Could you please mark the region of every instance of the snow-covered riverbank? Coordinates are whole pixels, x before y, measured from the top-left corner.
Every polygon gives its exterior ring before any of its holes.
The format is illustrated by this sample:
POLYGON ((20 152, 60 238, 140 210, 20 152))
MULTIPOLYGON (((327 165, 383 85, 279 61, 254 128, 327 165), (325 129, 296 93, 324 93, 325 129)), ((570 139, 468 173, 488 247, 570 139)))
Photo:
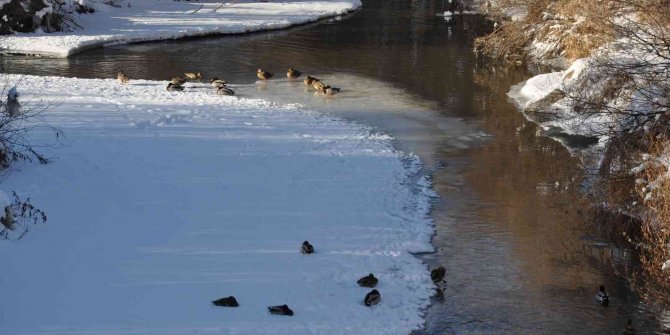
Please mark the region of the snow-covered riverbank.
MULTIPOLYGON (((113 81, 26 76, 18 85, 25 105, 51 104, 51 111, 43 115, 46 123, 64 130, 66 147, 42 149, 55 161, 47 165, 19 163, 12 167, 1 186, 6 191, 14 190, 47 212, 50 222, 33 228, 21 241, 0 241, 4 273, 0 278, 0 334, 320 334, 351 333, 366 334, 405 334, 423 325, 422 312, 434 290, 425 265, 408 252, 431 251, 432 224, 428 216, 430 191, 416 177, 419 161, 392 148, 389 137, 361 126, 301 109, 294 105, 277 105, 258 100, 215 96, 205 83, 179 94, 165 91, 163 82, 133 81, 125 87, 113 81), (381 304, 371 308, 361 305, 367 290, 356 285, 356 279, 371 272, 380 278, 381 304), (265 306, 287 303, 296 312, 294 317, 270 316, 265 306), (216 308, 209 301, 234 294, 240 303, 240 308, 216 308), (315 255, 300 255, 299 246, 306 239, 316 247, 315 255)), ((55 139, 52 131, 36 129, 33 143, 52 143, 55 139)), ((2 76, 2 82, 17 82, 18 76, 2 76)))
POLYGON ((106 45, 179 38, 217 34, 233 34, 284 28, 292 25, 308 23, 326 17, 344 14, 361 6, 361 0, 319 0, 315 1, 295 0, 275 0, 271 2, 261 2, 249 0, 242 0, 226 3, 210 0, 191 2, 167 0, 131 1, 132 6, 119 8, 99 4, 95 6, 96 12, 92 14, 75 14, 75 20, 82 28, 72 32, 19 34, 0 36, 0 53, 30 54, 57 57, 65 57, 89 48, 106 45))

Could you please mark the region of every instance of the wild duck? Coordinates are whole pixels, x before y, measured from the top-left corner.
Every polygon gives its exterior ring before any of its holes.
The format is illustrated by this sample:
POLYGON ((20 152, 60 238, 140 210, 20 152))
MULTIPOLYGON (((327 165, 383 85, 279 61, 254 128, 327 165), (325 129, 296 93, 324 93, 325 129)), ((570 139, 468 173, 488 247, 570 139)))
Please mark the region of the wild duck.
POLYGON ((129 77, 126 75, 121 71, 120 70, 117 74, 117 79, 119 83, 123 84, 127 84, 129 81, 129 77))
POLYGON ((301 247, 301 253, 304 254, 310 254, 314 253, 314 247, 308 241, 304 241, 301 247))
POLYGON ((177 77, 173 77, 171 80, 172 85, 173 84, 182 85, 187 81, 185 78, 177 77))
POLYGON ((370 306, 375 305, 379 303, 381 299, 381 296, 379 292, 375 289, 374 289, 365 295, 364 302, 365 306, 370 306))
POLYGON ((622 333, 624 335, 636 335, 636 331, 632 324, 632 320, 628 318, 627 323, 622 333))
POLYGON ((318 92, 322 92, 326 86, 323 82, 319 80, 315 80, 314 82, 313 80, 312 87, 318 92))
POLYGON ((217 306, 228 307, 238 307, 239 305, 235 297, 234 296, 230 296, 228 297, 222 298, 212 301, 213 304, 217 306))
POLYGON ((340 88, 332 87, 328 85, 326 85, 323 89, 323 93, 326 95, 330 96, 335 95, 335 94, 340 92, 340 88))
POLYGON ((186 79, 194 80, 198 80, 202 79, 201 73, 200 72, 194 73, 196 72, 188 72, 183 74, 188 78, 186 79))
POLYGON ((372 288, 376 287, 378 283, 378 279, 372 274, 368 274, 370 275, 361 278, 356 282, 362 287, 367 287, 372 288))
POLYGON ((217 88, 217 94, 220 95, 230 96, 235 95, 235 92, 231 89, 227 87, 223 86, 217 88))
POLYGON ((173 92, 178 91, 183 91, 184 89, 184 87, 178 84, 168 83, 166 90, 173 92))
POLYGON ((608 306, 609 302, 609 297, 605 290, 604 286, 601 285, 596 295, 596 300, 603 306, 608 306))
POLYGON ((222 87, 227 85, 227 82, 224 80, 222 80, 217 77, 214 77, 210 79, 210 82, 213 87, 222 87))
POLYGON ((270 72, 264 70, 260 68, 257 71, 257 77, 262 80, 267 80, 273 77, 274 75, 270 72))
POLYGON ((271 314, 280 315, 293 316, 294 312, 286 305, 280 305, 276 306, 269 306, 268 309, 271 314))
POLYGON ((307 75, 303 81, 307 86, 312 86, 313 82, 315 81, 319 81, 319 79, 312 77, 308 75, 308 77, 307 75))
POLYGON ((434 283, 437 284, 444 282, 444 278, 446 274, 446 269, 442 266, 439 267, 431 271, 431 278, 434 283))
POLYGON ((290 79, 295 79, 299 78, 302 74, 300 71, 292 69, 293 68, 288 68, 287 73, 287 77, 290 79))

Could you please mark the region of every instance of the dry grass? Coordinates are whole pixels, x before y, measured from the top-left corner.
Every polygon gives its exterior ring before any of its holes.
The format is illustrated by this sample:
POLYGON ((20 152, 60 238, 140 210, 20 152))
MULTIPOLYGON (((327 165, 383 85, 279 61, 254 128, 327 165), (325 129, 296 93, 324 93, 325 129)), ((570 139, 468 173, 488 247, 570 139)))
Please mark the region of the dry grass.
POLYGON ((662 270, 664 262, 670 259, 670 181, 666 164, 663 164, 657 160, 669 154, 670 140, 667 130, 663 129, 655 133, 651 133, 645 138, 645 142, 648 146, 647 151, 650 155, 645 170, 638 176, 647 183, 639 183, 636 189, 643 201, 645 209, 643 217, 642 232, 642 246, 640 257, 644 273, 644 291, 655 292, 656 297, 670 302, 670 293, 667 289, 670 285, 670 269, 662 270), (663 297, 660 292, 667 292, 663 297))
POLYGON ((612 40, 614 30, 609 20, 615 12, 614 8, 602 1, 559 0, 501 0, 493 11, 492 18, 499 23, 499 28, 492 33, 477 40, 475 45, 483 54, 492 58, 497 61, 510 61, 517 62, 525 57, 533 40, 549 46, 539 54, 540 61, 561 57, 571 60, 589 56, 593 50, 612 40), (527 15, 521 20, 515 22, 505 18, 505 13, 511 8, 525 9, 527 15))

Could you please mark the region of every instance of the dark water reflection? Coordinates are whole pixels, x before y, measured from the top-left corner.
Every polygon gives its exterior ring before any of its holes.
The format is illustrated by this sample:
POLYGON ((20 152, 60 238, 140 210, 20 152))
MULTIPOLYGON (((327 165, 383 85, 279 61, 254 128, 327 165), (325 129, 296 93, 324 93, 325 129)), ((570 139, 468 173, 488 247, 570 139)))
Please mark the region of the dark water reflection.
POLYGON ((587 220, 576 211, 582 177, 579 162, 555 141, 536 136, 537 128, 525 121, 505 95, 510 86, 529 77, 525 69, 502 71, 478 66, 471 52, 474 38, 492 29, 482 18, 474 16, 456 17, 448 22, 434 14, 442 11, 442 1, 366 0, 363 10, 344 17, 283 31, 249 35, 151 43, 91 50, 68 59, 7 57, 2 60, 8 72, 93 78, 112 77, 121 68, 133 78, 166 79, 185 71, 201 71, 207 76, 217 75, 233 83, 240 94, 286 102, 299 102, 320 110, 362 122, 394 135, 403 149, 416 151, 427 163, 440 198, 433 213, 438 228, 434 241, 438 253, 421 256, 431 265, 442 263, 448 268, 446 291, 427 312, 427 326, 420 334, 619 334, 628 317, 645 333, 663 332, 660 312, 641 303, 614 269, 626 265, 632 257, 628 250, 615 248, 589 228, 587 220), (278 81, 256 89, 254 72, 259 66, 282 73, 289 66, 325 77, 349 91, 329 102, 278 81), (608 309, 596 305, 594 295, 599 284, 607 286, 613 299, 608 309))

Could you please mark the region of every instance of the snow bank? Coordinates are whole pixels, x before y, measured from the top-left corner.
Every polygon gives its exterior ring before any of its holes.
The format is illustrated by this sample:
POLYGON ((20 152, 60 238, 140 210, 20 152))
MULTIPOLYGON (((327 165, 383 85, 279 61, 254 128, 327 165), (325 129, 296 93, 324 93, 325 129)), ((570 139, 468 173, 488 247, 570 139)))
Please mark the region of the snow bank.
MULTIPOLYGON (((431 251, 432 221, 428 218, 430 190, 427 180, 418 175, 420 161, 393 148, 390 138, 359 125, 311 112, 294 105, 281 105, 245 98, 243 89, 236 88, 240 97, 215 97, 208 84, 188 83, 186 92, 166 92, 164 83, 134 80, 124 87, 113 80, 97 80, 23 76, 19 88, 25 101, 51 105, 43 121, 64 131, 58 139, 49 128, 36 128, 31 140, 38 145, 63 141, 64 147, 43 149, 55 161, 47 165, 20 163, 14 166, 1 188, 16 191, 46 211, 50 222, 37 226, 21 241, 0 241, 4 272, 0 279, 0 334, 406 334, 423 325, 422 311, 434 290, 425 266, 409 251, 431 251), (371 272, 379 277, 382 302, 373 308, 363 307, 362 300, 368 290, 358 287, 355 280, 371 272), (265 306, 287 303, 296 312, 294 317, 270 316, 265 306), (234 294, 240 304, 239 308, 214 307, 209 301, 234 294), (316 248, 315 255, 303 256, 298 251, 303 240, 309 240, 316 248)), ((0 80, 12 83, 19 77, 3 75, 0 80)))
POLYGON ((0 36, 0 53, 30 54, 59 57, 65 57, 89 48, 114 44, 170 39, 215 34, 232 34, 284 28, 292 25, 312 22, 324 17, 344 14, 361 6, 360 0, 318 0, 314 1, 290 0, 278 0, 263 3, 250 0, 241 0, 227 3, 211 0, 192 2, 165 0, 143 1, 132 1, 132 7, 117 7, 98 5, 94 14, 75 14, 75 21, 84 28, 72 32, 19 34, 7 36, 0 36))

